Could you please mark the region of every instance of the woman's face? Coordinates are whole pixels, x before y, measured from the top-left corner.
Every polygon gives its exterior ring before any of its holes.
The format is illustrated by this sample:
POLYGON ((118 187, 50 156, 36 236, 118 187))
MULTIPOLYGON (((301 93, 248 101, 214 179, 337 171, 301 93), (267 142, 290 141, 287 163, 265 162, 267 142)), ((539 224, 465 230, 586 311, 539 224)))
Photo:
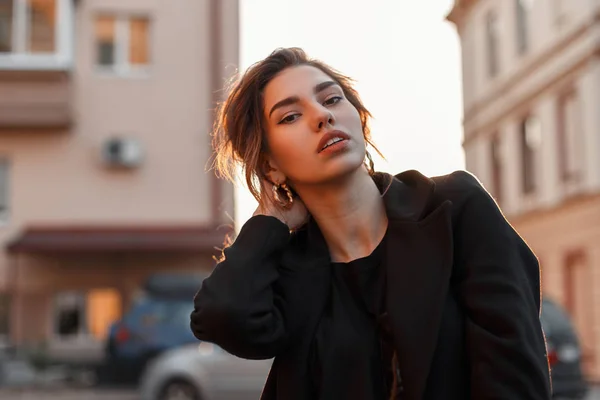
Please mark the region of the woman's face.
POLYGON ((320 69, 305 65, 285 69, 267 84, 264 90, 264 109, 269 153, 268 158, 271 169, 269 176, 274 183, 282 183, 286 180, 294 186, 321 184, 351 173, 362 167, 365 155, 365 143, 359 112, 345 97, 342 88, 320 69))

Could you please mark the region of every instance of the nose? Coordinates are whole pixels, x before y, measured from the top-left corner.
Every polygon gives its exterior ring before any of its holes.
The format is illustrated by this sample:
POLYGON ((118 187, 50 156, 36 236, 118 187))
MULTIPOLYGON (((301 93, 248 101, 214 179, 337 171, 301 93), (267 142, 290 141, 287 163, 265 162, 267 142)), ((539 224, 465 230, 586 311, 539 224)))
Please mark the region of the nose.
POLYGON ((335 122, 335 118, 331 111, 327 108, 319 104, 319 105, 315 113, 316 119, 314 124, 316 133, 320 131, 328 126, 333 126, 335 122))

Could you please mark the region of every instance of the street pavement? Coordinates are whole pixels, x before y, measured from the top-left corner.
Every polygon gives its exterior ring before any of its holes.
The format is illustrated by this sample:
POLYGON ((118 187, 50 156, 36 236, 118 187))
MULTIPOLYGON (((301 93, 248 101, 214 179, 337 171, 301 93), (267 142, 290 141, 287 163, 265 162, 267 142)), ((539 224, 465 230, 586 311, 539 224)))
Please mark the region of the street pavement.
POLYGON ((18 390, 0 389, 0 399, 3 400, 139 400, 139 396, 135 391, 117 390, 79 390, 69 389, 43 390, 45 391, 31 389, 29 390, 18 390))
POLYGON ((585 400, 600 400, 600 387, 596 387, 591 390, 587 399, 585 400))
MULTIPOLYGON (((39 390, 12 390, 0 389, 0 399, 3 400, 140 400, 136 392, 132 390, 85 390, 63 389, 47 390, 43 391, 39 390)), ((584 400, 600 400, 600 387, 595 387, 590 391, 589 396, 584 400)))

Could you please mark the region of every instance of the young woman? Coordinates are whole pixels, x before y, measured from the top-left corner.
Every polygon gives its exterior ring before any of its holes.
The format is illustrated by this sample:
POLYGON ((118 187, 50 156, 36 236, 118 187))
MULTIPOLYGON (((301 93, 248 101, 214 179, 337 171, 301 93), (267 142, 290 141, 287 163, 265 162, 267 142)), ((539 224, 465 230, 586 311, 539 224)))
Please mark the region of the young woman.
POLYGON ((248 185, 260 204, 196 295, 190 326, 198 339, 215 343, 236 356, 252 359, 275 359, 261 398, 283 400, 344 399, 463 400, 468 399, 545 400, 550 398, 549 372, 544 338, 539 319, 540 305, 539 265, 533 253, 507 222, 493 200, 475 178, 464 171, 430 179, 413 170, 394 176, 376 172, 365 146, 370 145, 369 114, 353 88, 351 80, 321 62, 308 58, 300 48, 280 49, 250 68, 234 85, 218 116, 215 140, 218 170, 230 178, 237 162, 243 166, 248 185))

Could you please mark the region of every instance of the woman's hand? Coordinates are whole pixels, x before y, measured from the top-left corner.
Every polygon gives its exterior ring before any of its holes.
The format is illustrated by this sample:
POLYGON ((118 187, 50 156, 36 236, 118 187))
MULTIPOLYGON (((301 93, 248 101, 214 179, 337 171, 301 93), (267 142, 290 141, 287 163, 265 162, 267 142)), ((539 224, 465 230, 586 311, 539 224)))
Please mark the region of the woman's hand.
POLYGON ((252 216, 261 215, 271 216, 275 217, 285 224, 292 230, 297 229, 307 221, 309 213, 304 204, 298 196, 294 197, 291 207, 287 208, 282 207, 273 197, 272 186, 271 182, 263 182, 261 191, 262 197, 257 208, 252 216))

